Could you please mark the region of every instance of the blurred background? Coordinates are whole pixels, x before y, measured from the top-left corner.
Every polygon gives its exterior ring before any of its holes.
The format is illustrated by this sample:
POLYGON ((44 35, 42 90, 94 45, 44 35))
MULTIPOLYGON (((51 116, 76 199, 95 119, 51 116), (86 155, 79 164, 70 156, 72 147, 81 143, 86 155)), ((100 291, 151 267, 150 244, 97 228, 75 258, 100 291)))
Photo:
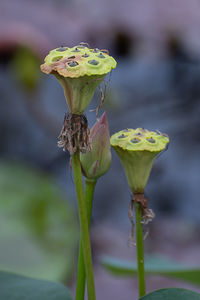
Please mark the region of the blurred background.
MULTIPOLYGON (((62 45, 71 47, 83 41, 89 43, 92 48, 108 49, 111 55, 116 58, 118 65, 106 79, 105 102, 100 112, 107 111, 111 134, 125 128, 145 127, 150 130, 159 130, 168 134, 171 139, 169 150, 156 160, 146 191, 150 206, 157 216, 150 225, 150 233, 145 243, 146 254, 156 253, 165 255, 182 263, 197 265, 200 260, 200 201, 199 197, 200 141, 200 2, 196 0, 169 0, 165 1, 153 0, 105 0, 99 1, 81 0, 7 0, 0 0, 0 198, 0 268, 29 276, 65 282, 74 293, 75 287, 79 232, 76 201, 68 154, 57 148, 57 138, 62 125, 64 114, 67 110, 62 88, 53 76, 47 76, 41 73, 40 65, 49 51, 62 45)), ((116 257, 134 260, 136 256, 135 248, 128 246, 130 226, 128 218, 128 207, 131 196, 122 167, 118 158, 114 152, 111 170, 99 180, 96 186, 92 228, 92 241, 94 256, 97 298, 126 300, 137 296, 137 282, 135 278, 115 278, 104 270, 99 261, 99 257, 104 254, 116 257)), ((148 277, 147 284, 148 291, 161 287, 176 286, 190 288, 200 292, 199 287, 186 283, 158 276, 148 277)), ((97 91, 86 113, 91 127, 96 120, 95 112, 89 111, 96 108, 100 100, 100 90, 97 91)))

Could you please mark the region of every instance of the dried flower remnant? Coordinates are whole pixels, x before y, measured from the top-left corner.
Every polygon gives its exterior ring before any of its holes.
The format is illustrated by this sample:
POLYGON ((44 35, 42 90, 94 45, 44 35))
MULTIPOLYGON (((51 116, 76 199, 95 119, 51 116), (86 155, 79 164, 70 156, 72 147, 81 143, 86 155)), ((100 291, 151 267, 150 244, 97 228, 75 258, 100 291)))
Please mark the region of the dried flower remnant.
POLYGON ((62 129, 58 137, 58 147, 63 148, 64 152, 66 149, 69 151, 70 155, 72 155, 78 150, 80 150, 80 152, 84 153, 88 150, 89 151, 91 151, 91 145, 89 139, 89 135, 90 131, 88 127, 88 125, 87 118, 83 115, 79 115, 67 113, 65 116, 62 129))
POLYGON ((91 150, 92 151, 88 151, 85 153, 81 153, 80 159, 81 161, 82 170, 84 175, 87 179, 96 180, 103 175, 109 170, 111 163, 110 139, 108 122, 107 118, 106 113, 104 113, 99 120, 95 123, 90 132, 91 150))

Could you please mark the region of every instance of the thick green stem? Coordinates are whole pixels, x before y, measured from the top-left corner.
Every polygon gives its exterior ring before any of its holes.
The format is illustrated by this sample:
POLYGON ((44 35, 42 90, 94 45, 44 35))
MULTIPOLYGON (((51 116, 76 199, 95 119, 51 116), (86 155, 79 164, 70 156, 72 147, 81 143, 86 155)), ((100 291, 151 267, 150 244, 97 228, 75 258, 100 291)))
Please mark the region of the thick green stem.
POLYGON ((145 280, 144 261, 144 254, 143 237, 143 233, 142 214, 142 209, 140 203, 136 202, 135 203, 135 208, 136 228, 136 240, 137 256, 137 260, 138 276, 139 296, 140 297, 144 296, 145 294, 145 280))
MULTIPOLYGON (((82 236, 80 240, 79 252, 78 267, 77 276, 76 295, 76 300, 84 300, 85 292, 85 284, 86 278, 84 261, 82 243, 82 236)), ((94 191, 95 190, 96 180, 90 180, 86 179, 85 182, 85 200, 87 212, 88 225, 90 229, 91 216, 92 210, 93 197, 94 191)))
POLYGON ((79 211, 80 231, 81 236, 82 240, 82 245, 84 261, 86 275, 87 281, 87 286, 88 300, 94 300, 96 299, 95 294, 95 288, 93 270, 91 249, 89 232, 87 214, 86 206, 84 200, 84 194, 82 178, 80 161, 79 152, 77 151, 72 157, 72 164, 73 168, 74 180, 75 185, 78 204, 79 211))

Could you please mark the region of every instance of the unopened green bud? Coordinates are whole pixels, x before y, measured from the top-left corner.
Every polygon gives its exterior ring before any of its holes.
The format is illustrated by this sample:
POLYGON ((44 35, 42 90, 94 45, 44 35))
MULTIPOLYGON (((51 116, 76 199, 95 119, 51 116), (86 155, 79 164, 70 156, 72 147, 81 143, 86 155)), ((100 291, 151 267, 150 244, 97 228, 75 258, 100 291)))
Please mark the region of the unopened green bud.
POLYGON ((79 43, 81 44, 71 48, 65 47, 61 47, 53 50, 47 55, 45 59, 45 63, 41 67, 42 71, 47 74, 51 74, 55 75, 58 80, 63 87, 67 103, 69 107, 71 113, 76 114, 82 114, 89 104, 94 94, 96 88, 103 80, 107 73, 116 67, 116 62, 113 57, 109 56, 108 52, 102 52, 105 50, 93 49, 87 47, 85 43, 79 43))
POLYGON ((134 193, 143 193, 149 177, 152 167, 154 161, 157 155, 165 149, 169 143, 169 137, 165 134, 158 131, 155 132, 140 128, 134 129, 126 129, 112 135, 111 140, 111 145, 119 156, 122 164, 124 168, 128 182, 130 187, 134 193))
POLYGON ((92 149, 91 151, 87 151, 86 153, 81 153, 80 156, 81 163, 82 169, 84 176, 88 179, 96 180, 97 179, 103 175, 109 170, 111 162, 110 139, 108 122, 107 120, 106 113, 104 113, 101 117, 94 125, 91 130, 90 134, 90 138, 92 149))

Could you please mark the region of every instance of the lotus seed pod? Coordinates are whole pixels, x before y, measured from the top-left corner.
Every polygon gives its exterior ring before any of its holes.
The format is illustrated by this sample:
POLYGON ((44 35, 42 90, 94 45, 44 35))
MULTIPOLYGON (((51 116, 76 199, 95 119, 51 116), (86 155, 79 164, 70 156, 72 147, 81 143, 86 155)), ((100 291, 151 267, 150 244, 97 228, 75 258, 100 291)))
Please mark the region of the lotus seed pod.
POLYGON ((55 75, 58 80, 63 87, 66 100, 69 107, 71 113, 76 114, 82 114, 89 104, 94 94, 96 87, 102 82, 106 75, 109 72, 116 67, 116 62, 105 50, 93 49, 89 48, 86 43, 81 43, 76 46, 71 48, 67 47, 63 47, 57 48, 53 50, 46 56, 44 62, 46 62, 40 66, 43 73, 55 75))
POLYGON ((169 137, 165 134, 158 131, 150 131, 140 128, 135 129, 126 129, 112 135, 111 140, 111 145, 119 156, 125 171, 129 186, 134 193, 143 193, 149 177, 152 167, 154 161, 157 155, 161 152, 166 149, 169 143, 169 137))
POLYGON ((103 175, 109 170, 111 164, 111 160, 110 141, 109 128, 106 113, 104 113, 99 120, 95 123, 90 132, 90 138, 92 149, 91 151, 87 151, 86 153, 82 153, 80 154, 80 158, 82 169, 84 176, 88 179, 96 180, 103 175))

